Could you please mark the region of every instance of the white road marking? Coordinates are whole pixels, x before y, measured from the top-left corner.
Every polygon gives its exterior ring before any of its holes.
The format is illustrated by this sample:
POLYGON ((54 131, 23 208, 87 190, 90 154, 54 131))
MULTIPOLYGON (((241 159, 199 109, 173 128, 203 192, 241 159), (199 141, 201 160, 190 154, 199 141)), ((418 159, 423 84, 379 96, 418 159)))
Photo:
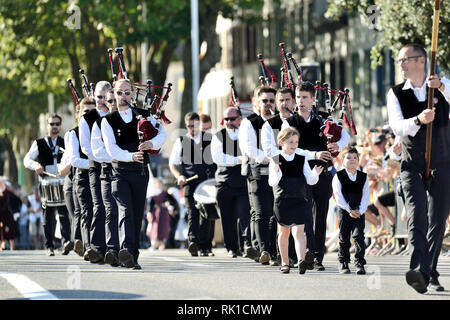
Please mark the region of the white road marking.
POLYGON ((58 300, 58 298, 40 286, 36 283, 25 276, 24 275, 4 272, 0 272, 0 276, 7 280, 10 284, 16 288, 25 298, 32 300, 58 300))
POLYGON ((210 264, 206 264, 191 262, 186 262, 186 260, 179 259, 170 257, 162 256, 156 256, 152 258, 155 258, 160 259, 171 262, 181 262, 182 265, 198 267, 207 267, 212 265, 210 264))
POLYGON ((176 259, 178 258, 165 257, 163 256, 159 257, 156 256, 152 258, 162 259, 166 261, 173 262, 182 262, 186 260, 176 259))

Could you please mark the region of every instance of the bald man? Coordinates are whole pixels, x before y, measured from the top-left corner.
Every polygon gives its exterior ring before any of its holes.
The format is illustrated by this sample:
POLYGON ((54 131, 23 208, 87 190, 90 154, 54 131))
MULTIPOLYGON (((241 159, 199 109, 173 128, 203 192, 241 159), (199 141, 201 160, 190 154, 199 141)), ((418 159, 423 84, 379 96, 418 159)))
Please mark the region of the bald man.
POLYGON ((254 258, 259 257, 258 252, 252 248, 249 224, 250 224, 250 208, 246 177, 241 174, 241 165, 243 158, 242 153, 238 144, 239 130, 242 118, 240 111, 233 107, 229 107, 224 111, 223 116, 225 128, 219 131, 212 137, 211 146, 211 150, 213 161, 219 165, 215 175, 217 192, 216 198, 222 222, 222 227, 225 246, 228 252, 228 257, 235 258, 243 252, 250 258, 254 258), (244 244, 242 249, 240 245, 241 241, 244 244))

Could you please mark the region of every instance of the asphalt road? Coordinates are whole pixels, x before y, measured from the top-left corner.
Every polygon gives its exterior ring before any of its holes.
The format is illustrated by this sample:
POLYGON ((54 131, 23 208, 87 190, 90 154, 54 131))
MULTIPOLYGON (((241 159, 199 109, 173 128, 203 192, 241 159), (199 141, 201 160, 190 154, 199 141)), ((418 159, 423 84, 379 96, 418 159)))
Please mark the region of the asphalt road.
POLYGON ((339 274, 336 254, 326 254, 324 262, 325 272, 309 271, 304 275, 298 275, 298 269, 291 269, 291 273, 286 275, 280 273, 277 267, 264 266, 245 258, 228 258, 224 249, 215 249, 215 257, 191 257, 186 250, 171 249, 162 251, 141 250, 140 264, 144 269, 136 270, 89 263, 84 261, 72 251, 67 257, 57 253, 55 257, 47 257, 43 251, 0 251, 0 300, 32 299, 87 300, 255 300, 443 300, 450 300, 450 257, 441 256, 439 266, 441 284, 447 289, 443 292, 429 292, 423 295, 417 293, 406 284, 404 275, 408 268, 409 256, 367 256, 367 275, 339 274))

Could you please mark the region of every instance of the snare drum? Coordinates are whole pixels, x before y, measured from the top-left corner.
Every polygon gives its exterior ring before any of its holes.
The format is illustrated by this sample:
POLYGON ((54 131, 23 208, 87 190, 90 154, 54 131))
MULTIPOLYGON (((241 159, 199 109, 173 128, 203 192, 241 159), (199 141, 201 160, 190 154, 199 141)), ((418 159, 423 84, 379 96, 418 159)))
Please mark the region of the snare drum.
POLYGON ((40 180, 40 187, 41 199, 43 207, 50 206, 61 206, 65 205, 64 192, 63 188, 64 182, 64 178, 60 177, 54 178, 56 177, 45 177, 40 180))
POLYGON ((203 217, 208 220, 215 220, 220 218, 216 205, 216 190, 215 183, 216 183, 215 179, 208 179, 199 184, 196 188, 193 196, 196 203, 195 205, 198 210, 203 217))

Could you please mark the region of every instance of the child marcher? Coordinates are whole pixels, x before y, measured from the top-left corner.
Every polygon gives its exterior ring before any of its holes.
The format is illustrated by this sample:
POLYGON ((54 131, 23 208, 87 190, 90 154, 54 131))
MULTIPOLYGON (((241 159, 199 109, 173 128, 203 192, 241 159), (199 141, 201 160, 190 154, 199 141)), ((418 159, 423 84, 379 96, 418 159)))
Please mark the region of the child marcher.
POLYGON ((316 184, 324 167, 315 166, 311 171, 308 161, 301 155, 296 152, 300 135, 296 129, 292 128, 285 128, 278 134, 278 142, 282 149, 278 159, 278 164, 272 158, 269 165, 269 185, 273 187, 274 193, 274 214, 278 224, 278 242, 281 258, 281 265, 280 272, 285 273, 290 273, 288 250, 289 236, 292 230, 297 257, 299 257, 299 273, 304 274, 307 268, 313 266, 314 260, 314 254, 310 252, 306 252, 306 239, 304 231, 304 225, 308 216, 311 215, 311 208, 307 199, 306 187, 306 183, 312 185, 316 184))
POLYGON ((338 254, 339 266, 339 271, 341 274, 350 273, 349 265, 350 259, 350 248, 351 246, 350 238, 351 234, 355 243, 355 260, 356 274, 366 274, 364 267, 366 261, 364 258, 365 248, 364 237, 365 219, 364 215, 370 200, 370 195, 369 180, 366 173, 358 170, 359 156, 358 151, 353 147, 348 147, 342 151, 340 156, 343 158, 343 163, 344 169, 337 172, 333 179, 332 185, 333 189, 333 193, 338 208, 337 213, 339 224, 339 250, 338 254))

